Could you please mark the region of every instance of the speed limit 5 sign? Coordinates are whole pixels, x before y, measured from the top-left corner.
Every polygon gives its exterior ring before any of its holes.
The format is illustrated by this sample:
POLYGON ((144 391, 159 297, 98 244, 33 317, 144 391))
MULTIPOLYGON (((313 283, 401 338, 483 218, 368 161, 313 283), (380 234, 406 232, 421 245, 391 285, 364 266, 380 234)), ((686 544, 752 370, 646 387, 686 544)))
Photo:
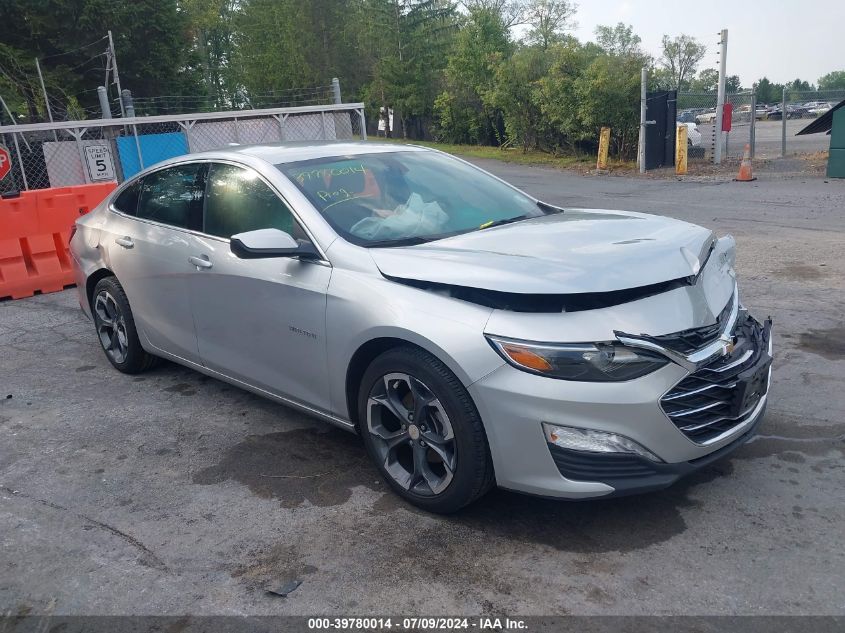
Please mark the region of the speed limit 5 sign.
POLYGON ((107 145, 88 145, 84 147, 88 172, 91 182, 115 180, 115 171, 110 147, 107 145))

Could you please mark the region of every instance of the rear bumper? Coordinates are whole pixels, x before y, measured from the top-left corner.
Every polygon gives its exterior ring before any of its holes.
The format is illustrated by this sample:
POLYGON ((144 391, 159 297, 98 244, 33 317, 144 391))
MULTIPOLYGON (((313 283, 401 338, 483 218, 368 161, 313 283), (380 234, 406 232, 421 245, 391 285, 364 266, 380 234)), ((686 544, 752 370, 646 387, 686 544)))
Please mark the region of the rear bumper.
MULTIPOLYGON (((93 318, 87 295, 87 290, 88 272, 86 271, 84 263, 79 260, 75 251, 72 240, 70 251, 73 275, 81 311, 90 321, 93 318)), ((73 239, 80 239, 78 230, 73 239)))

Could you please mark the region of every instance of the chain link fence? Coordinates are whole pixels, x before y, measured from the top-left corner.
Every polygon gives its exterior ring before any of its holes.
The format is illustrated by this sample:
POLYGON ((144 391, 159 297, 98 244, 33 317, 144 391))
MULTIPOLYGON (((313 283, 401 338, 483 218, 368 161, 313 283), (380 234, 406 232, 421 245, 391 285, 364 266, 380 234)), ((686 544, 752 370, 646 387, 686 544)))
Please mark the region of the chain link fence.
MULTIPOLYGON (((688 132, 689 145, 688 152, 688 162, 713 162, 717 143, 719 139, 716 128, 716 119, 717 97, 716 93, 701 93, 679 92, 677 103, 677 120, 691 128, 688 132)), ((750 144, 753 155, 754 150, 756 127, 762 117, 762 109, 756 105, 754 92, 741 92, 725 94, 725 103, 731 105, 731 131, 722 135, 722 160, 741 159, 746 144, 750 144)))
POLYGON ((221 148, 231 144, 247 145, 285 141, 367 139, 363 103, 343 104, 126 118, 72 121, 57 123, 0 126, 0 138, 11 154, 11 171, 0 183, 0 192, 59 187, 114 180, 121 182, 153 164, 175 156, 221 148))
POLYGON ((827 134, 815 134, 796 137, 796 133, 808 125, 812 120, 826 113, 845 98, 845 90, 821 91, 797 91, 787 90, 781 103, 773 104, 768 113, 768 119, 771 123, 773 139, 767 152, 769 157, 790 156, 828 151, 830 138, 827 134))
MULTIPOLYGON (((281 108, 311 105, 326 105, 339 102, 339 84, 335 83, 329 85, 271 91, 264 93, 249 93, 244 90, 226 98, 207 95, 133 97, 134 109, 137 116, 143 116, 236 110, 281 108)), ((115 101, 113 108, 121 109, 119 102, 115 101)))

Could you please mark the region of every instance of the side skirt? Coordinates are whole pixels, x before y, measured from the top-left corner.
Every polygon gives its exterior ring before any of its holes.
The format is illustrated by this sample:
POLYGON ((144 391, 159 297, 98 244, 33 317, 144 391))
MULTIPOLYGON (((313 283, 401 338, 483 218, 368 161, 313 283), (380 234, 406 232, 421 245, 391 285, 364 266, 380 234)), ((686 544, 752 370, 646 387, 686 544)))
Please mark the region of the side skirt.
POLYGON ((204 366, 152 346, 149 341, 145 340, 145 348, 151 353, 196 371, 271 400, 295 409, 336 426, 352 433, 357 433, 354 424, 349 420, 342 418, 331 413, 291 399, 286 398, 208 368, 204 366))

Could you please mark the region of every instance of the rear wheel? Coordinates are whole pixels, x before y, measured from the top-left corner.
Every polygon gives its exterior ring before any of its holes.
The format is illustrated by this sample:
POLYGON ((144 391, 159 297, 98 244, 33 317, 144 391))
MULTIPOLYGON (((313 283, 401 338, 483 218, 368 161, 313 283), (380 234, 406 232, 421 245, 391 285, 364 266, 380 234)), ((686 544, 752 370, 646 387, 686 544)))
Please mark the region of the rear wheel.
POLYGON ((434 512, 445 513, 453 512, 474 501, 488 491, 494 482, 492 463, 481 420, 469 395, 455 375, 441 362, 420 348, 402 347, 385 352, 372 363, 365 373, 359 393, 359 417, 361 433, 368 452, 390 486, 401 496, 418 507, 434 512))
POLYGON ((98 282, 94 290, 92 304, 92 312, 98 337, 105 354, 111 364, 121 372, 132 374, 144 371, 154 366, 159 359, 145 351, 141 346, 128 300, 122 287, 115 277, 106 277, 98 282))

